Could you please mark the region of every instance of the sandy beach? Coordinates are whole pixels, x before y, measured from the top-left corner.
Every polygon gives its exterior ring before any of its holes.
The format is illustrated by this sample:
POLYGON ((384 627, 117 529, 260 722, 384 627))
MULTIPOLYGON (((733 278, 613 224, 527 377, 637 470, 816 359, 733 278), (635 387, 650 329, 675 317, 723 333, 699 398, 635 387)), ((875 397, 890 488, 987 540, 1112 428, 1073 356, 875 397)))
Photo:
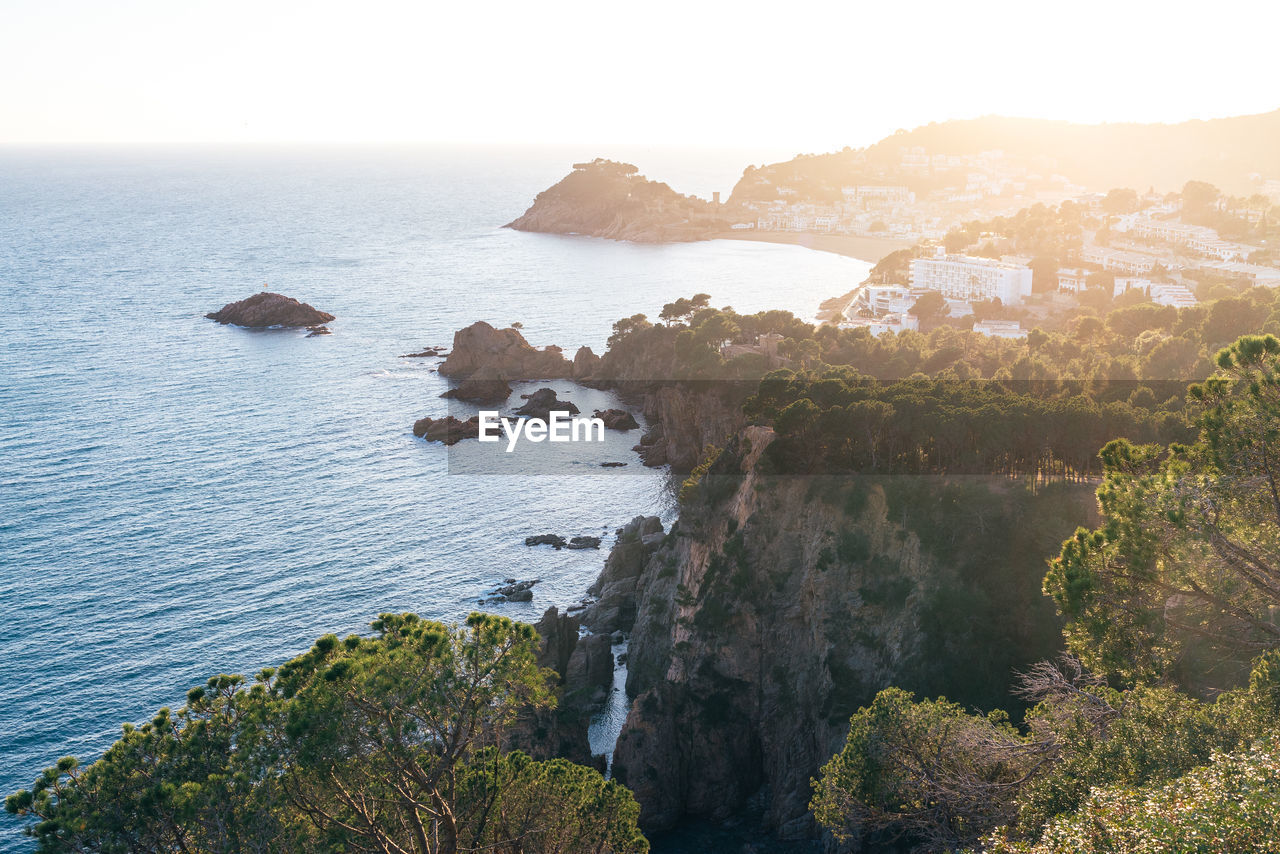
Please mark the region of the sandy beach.
POLYGON ((833 234, 819 234, 799 232, 758 232, 750 230, 719 232, 709 235, 707 239, 732 239, 795 245, 855 258, 874 264, 892 252, 913 246, 915 241, 890 238, 880 238, 833 234))

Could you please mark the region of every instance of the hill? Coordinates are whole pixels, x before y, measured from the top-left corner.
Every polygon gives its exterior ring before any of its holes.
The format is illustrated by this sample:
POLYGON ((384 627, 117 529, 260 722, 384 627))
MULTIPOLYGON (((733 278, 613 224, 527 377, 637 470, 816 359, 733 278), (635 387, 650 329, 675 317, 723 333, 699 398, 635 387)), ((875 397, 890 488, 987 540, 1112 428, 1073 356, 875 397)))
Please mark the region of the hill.
POLYGON ((730 200, 745 201, 760 197, 759 189, 782 182, 814 200, 837 194, 842 185, 892 180, 922 192, 935 188, 944 172, 969 168, 962 159, 1002 151, 1004 161, 1044 175, 1059 175, 1095 191, 1124 186, 1142 190, 1152 187, 1162 192, 1180 189, 1187 180, 1207 181, 1234 195, 1258 193, 1262 180, 1280 178, 1280 114, 1279 110, 1261 114, 1167 124, 1114 123, 1089 125, 1061 121, 991 116, 974 119, 940 122, 893 134, 866 149, 849 149, 826 155, 801 155, 788 162, 747 170, 730 200))
POLYGON ((592 162, 574 164, 573 171, 556 184, 539 194, 527 212, 505 226, 522 231, 583 235, 641 242, 667 242, 699 239, 709 231, 728 226, 718 220, 714 205, 698 198, 677 193, 666 184, 648 180, 632 165, 598 158, 592 162))

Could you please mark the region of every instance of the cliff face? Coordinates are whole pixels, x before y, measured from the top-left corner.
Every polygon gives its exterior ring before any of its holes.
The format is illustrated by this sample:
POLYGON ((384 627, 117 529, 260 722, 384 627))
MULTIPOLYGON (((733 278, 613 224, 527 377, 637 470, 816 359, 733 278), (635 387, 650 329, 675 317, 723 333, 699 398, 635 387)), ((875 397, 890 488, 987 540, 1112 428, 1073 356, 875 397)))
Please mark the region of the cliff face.
POLYGON ((986 708, 1006 702, 1013 668, 1053 654, 1061 644, 1052 609, 1039 591, 1044 557, 1089 514, 1089 487, 1049 488, 1036 496, 1007 481, 989 479, 772 477, 761 457, 773 435, 767 428, 750 427, 732 442, 684 506, 680 520, 659 544, 652 531, 619 543, 595 590, 601 599, 583 617, 592 631, 630 631, 628 690, 635 700, 615 752, 615 773, 639 797, 647 829, 664 829, 688 814, 723 819, 747 804, 761 831, 796 840, 816 833, 808 808, 811 778, 843 742, 849 715, 889 684, 986 708))
POLYGON ((716 208, 704 200, 678 194, 665 184, 646 180, 633 165, 598 159, 589 163, 575 164, 572 172, 559 182, 537 196, 533 205, 521 216, 505 226, 522 231, 583 235, 641 242, 672 242, 696 240, 728 225, 719 219, 716 208))
POLYGON ((558 678, 559 701, 556 708, 526 714, 509 735, 510 744, 538 758, 564 757, 578 763, 599 766, 599 762, 591 753, 588 730, 591 715, 598 711, 606 698, 613 679, 613 658, 608 636, 602 635, 579 635, 580 622, 576 617, 561 613, 553 605, 535 625, 540 638, 538 666, 555 670, 558 678))
POLYGON ((674 472, 687 473, 697 465, 705 448, 711 445, 720 447, 741 429, 745 422, 741 407, 742 399, 736 388, 720 382, 657 384, 646 387, 640 397, 643 413, 652 426, 641 439, 637 449, 646 465, 657 466, 669 464, 674 472))

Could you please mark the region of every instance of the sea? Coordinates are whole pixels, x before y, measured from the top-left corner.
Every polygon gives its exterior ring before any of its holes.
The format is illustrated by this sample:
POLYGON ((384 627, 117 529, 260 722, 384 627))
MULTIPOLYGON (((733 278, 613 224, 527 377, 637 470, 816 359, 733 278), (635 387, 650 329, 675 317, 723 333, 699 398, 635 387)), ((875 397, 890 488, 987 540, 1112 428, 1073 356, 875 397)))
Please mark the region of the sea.
MULTIPOLYGON (((404 357, 429 345, 449 346, 454 331, 480 319, 502 328, 518 321, 532 344, 603 350, 614 321, 701 291, 741 312, 781 307, 811 320, 821 299, 849 291, 870 269, 866 262, 791 246, 728 240, 657 246, 502 229, 577 161, 602 156, 628 160, 682 193, 727 195, 745 165, 788 158, 792 152, 611 146, 477 147, 416 146, 388 148, 0 148, 0 795, 30 786, 41 770, 67 754, 92 762, 119 734, 122 722, 143 722, 215 673, 252 673, 303 652, 319 634, 363 632, 380 611, 412 611, 435 620, 458 621, 507 578, 538 579, 532 602, 486 605, 489 609, 526 622, 579 601, 603 564, 614 530, 638 514, 675 518, 667 473, 638 465, 632 432, 537 470, 452 466, 450 452, 412 436, 415 419, 448 412, 437 360, 404 357), (266 287, 335 314, 331 336, 220 326, 203 315, 266 287), (600 551, 525 547, 524 536, 541 533, 604 536, 600 551)), ((560 382, 550 384, 584 411, 618 404, 609 394, 560 382)), ((31 851, 17 820, 0 817, 0 852, 31 851)))

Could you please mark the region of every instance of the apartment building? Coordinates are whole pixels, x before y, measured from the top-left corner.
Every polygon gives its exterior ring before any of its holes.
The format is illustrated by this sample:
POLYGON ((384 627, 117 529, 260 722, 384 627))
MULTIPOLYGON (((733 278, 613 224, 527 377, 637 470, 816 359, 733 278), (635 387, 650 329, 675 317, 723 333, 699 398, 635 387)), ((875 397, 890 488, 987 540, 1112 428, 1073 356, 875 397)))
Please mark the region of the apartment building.
POLYGON ((999 299, 1006 305, 1018 305, 1032 293, 1032 270, 1027 266, 994 259, 962 255, 942 255, 932 258, 921 258, 911 261, 911 283, 913 288, 940 291, 945 298, 969 301, 999 299))

